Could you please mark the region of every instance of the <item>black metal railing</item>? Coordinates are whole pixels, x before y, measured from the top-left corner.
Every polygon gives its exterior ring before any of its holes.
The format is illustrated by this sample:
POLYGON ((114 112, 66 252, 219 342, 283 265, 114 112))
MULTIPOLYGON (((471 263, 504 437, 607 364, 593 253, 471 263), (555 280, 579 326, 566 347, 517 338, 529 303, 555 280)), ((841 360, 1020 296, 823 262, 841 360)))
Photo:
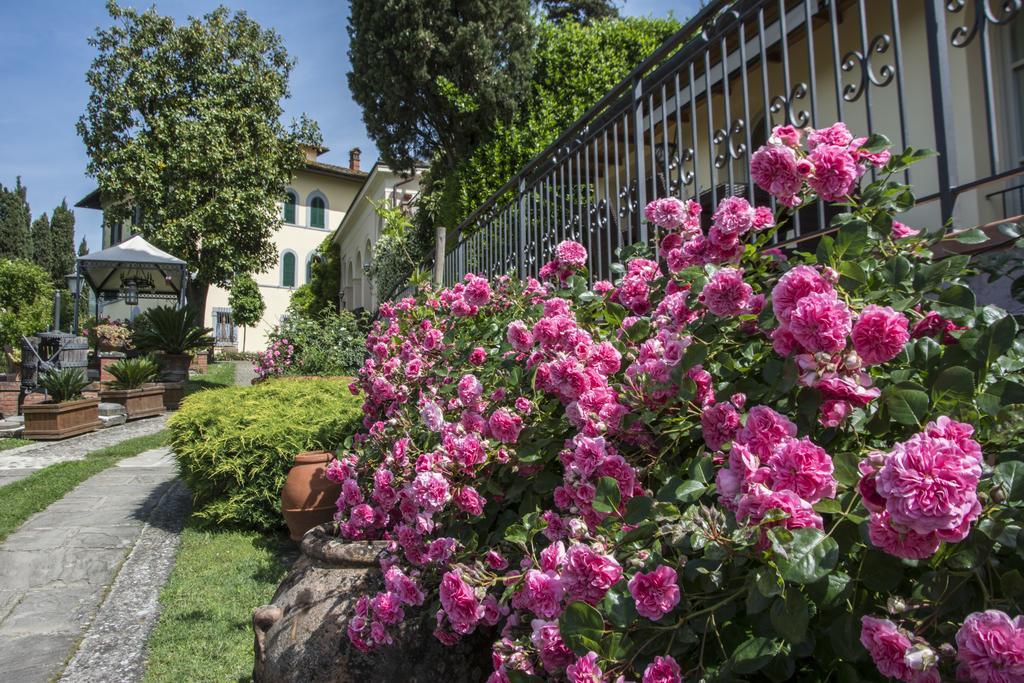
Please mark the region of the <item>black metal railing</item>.
MULTIPOLYGON (((449 285, 468 273, 535 275, 561 239, 576 239, 588 248, 592 279, 607 277, 616 248, 651 237, 641 212, 648 199, 669 195, 698 200, 709 213, 724 195, 741 195, 760 203, 772 202, 748 177, 749 156, 779 124, 820 127, 842 119, 855 134, 885 133, 897 147, 932 148, 940 154, 904 173, 923 199, 910 216, 916 220, 971 225, 999 219, 999 199, 983 192, 1024 173, 1020 162, 1024 115, 1016 109, 1009 65, 1024 52, 1022 0, 744 0, 711 2, 532 161, 528 163, 450 234, 443 275, 449 285)), ((802 210, 775 238, 782 243, 811 239, 825 230, 835 209, 820 203, 802 210)))

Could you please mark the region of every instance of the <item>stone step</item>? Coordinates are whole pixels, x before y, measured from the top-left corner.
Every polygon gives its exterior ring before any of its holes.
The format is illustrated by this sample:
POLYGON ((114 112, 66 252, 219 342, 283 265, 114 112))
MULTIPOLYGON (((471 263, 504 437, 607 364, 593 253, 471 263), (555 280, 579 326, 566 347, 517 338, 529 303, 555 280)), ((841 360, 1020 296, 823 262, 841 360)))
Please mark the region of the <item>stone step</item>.
POLYGON ((98 412, 100 417, 111 416, 126 415, 126 408, 121 404, 117 403, 101 402, 98 407, 98 412))

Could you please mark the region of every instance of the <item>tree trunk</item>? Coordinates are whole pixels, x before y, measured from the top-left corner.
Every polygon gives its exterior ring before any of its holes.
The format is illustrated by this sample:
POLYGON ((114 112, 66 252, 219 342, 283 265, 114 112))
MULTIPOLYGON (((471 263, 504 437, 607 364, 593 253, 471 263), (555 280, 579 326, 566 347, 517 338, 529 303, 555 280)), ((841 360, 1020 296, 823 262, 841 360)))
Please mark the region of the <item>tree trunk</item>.
POLYGON ((243 342, 241 350, 241 352, 245 352, 246 347, 247 333, 247 326, 242 325, 243 333, 243 342))
POLYGON ((195 324, 201 327, 206 327, 205 322, 205 311, 209 287, 208 283, 197 280, 189 281, 187 290, 188 304, 189 308, 193 311, 195 324))

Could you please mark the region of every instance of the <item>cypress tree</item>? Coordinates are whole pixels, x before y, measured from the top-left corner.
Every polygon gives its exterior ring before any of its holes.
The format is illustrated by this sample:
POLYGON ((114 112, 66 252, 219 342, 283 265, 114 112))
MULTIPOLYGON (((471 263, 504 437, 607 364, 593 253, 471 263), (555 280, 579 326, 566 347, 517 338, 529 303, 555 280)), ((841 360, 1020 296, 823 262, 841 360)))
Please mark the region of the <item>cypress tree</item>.
POLYGON ((54 209, 51 221, 51 236, 52 240, 50 270, 55 282, 59 286, 63 286, 64 276, 74 270, 76 259, 74 241, 74 230, 75 218, 74 214, 69 208, 65 199, 60 206, 54 209))
POLYGON ((52 274, 53 256, 51 223, 45 211, 40 217, 33 221, 31 225, 33 254, 32 259, 34 263, 44 269, 48 274, 52 274))
POLYGON ((87 243, 87 239, 84 235, 78 247, 78 256, 83 256, 89 254, 89 248, 87 243))
POLYGON ((18 259, 31 260, 33 256, 30 221, 30 210, 26 200, 27 194, 27 188, 23 185, 19 175, 14 189, 8 189, 0 185, 0 259, 18 259))

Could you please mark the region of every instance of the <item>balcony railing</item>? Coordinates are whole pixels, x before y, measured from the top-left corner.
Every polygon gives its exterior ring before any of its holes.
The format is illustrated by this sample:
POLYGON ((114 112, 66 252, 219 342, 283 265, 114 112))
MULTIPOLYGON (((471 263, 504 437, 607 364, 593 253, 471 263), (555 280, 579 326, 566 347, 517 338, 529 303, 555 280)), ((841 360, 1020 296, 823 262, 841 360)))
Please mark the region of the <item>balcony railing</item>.
MULTIPOLYGON (((764 142, 775 124, 820 127, 842 119, 855 134, 886 133, 897 147, 932 148, 940 154, 908 171, 904 179, 914 185, 921 203, 905 217, 913 225, 974 225, 998 219, 1006 204, 998 191, 1022 173, 1024 117, 1020 110, 1024 77, 1013 70, 1024 55, 1023 0, 743 0, 712 2, 452 231, 443 271, 445 285, 454 283, 467 273, 535 275, 562 239, 576 239, 588 248, 592 279, 608 277, 616 248, 650 238, 641 210, 651 198, 670 195, 699 200, 708 214, 725 195, 741 195, 762 204, 772 200, 752 183, 747 170, 751 152, 764 142)), ((803 209, 775 238, 782 244, 811 239, 825 231, 836 208, 819 204, 803 209)))

